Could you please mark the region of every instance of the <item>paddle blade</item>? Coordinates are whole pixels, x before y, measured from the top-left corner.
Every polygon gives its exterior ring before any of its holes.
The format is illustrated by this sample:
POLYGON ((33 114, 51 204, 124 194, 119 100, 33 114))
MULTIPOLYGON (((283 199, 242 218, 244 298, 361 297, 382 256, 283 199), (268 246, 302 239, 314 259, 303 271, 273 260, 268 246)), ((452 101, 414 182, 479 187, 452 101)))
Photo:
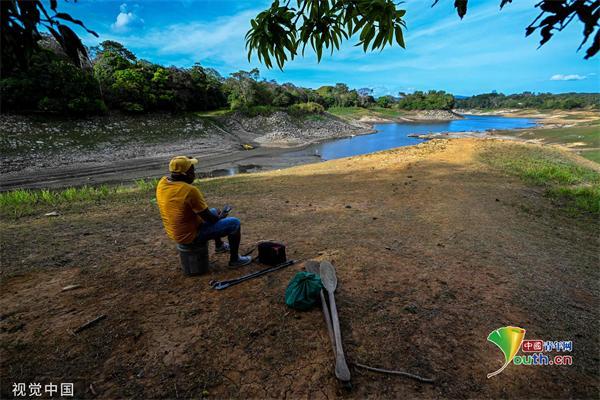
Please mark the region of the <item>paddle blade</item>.
POLYGON ((320 265, 320 274, 322 282, 327 291, 332 292, 336 291, 337 283, 337 278, 335 269, 333 265, 328 261, 322 261, 320 265))
POLYGON ((304 266, 306 271, 309 272, 319 275, 320 273, 320 263, 317 261, 313 260, 309 260, 305 262, 304 266))

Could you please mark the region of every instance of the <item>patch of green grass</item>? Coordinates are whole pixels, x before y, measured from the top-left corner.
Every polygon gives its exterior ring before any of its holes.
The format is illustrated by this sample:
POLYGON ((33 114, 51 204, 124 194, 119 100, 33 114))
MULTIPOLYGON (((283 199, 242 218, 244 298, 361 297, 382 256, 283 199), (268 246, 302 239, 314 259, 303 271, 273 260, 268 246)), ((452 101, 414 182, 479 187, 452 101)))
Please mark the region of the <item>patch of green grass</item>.
POLYGON ((579 153, 582 157, 600 164, 600 150, 592 150, 588 151, 583 151, 579 153))
MULTIPOLYGON (((154 192, 158 183, 159 178, 137 179, 133 185, 120 185, 110 186, 106 185, 94 186, 85 186, 77 188, 72 187, 61 190, 25 190, 21 189, 5 192, 0 192, 0 219, 5 218, 17 219, 21 217, 43 214, 50 211, 65 211, 75 209, 84 208, 91 204, 103 201, 113 202, 125 201, 132 196, 138 198, 141 194, 145 199, 148 194, 154 192)), ((213 190, 217 190, 221 187, 229 188, 230 192, 235 188, 235 184, 244 178, 236 177, 226 179, 218 178, 196 180, 195 184, 199 184, 203 188, 208 186, 213 190)), ((155 203, 156 199, 152 197, 149 202, 155 203)))
POLYGON ((327 110, 329 113, 335 115, 339 117, 349 118, 353 118, 358 119, 364 116, 371 116, 383 118, 396 118, 401 116, 406 115, 406 111, 395 108, 389 108, 379 107, 375 106, 370 108, 356 107, 332 107, 327 110))
POLYGON ((131 189, 121 186, 116 186, 110 187, 106 185, 102 185, 96 187, 86 186, 78 188, 69 188, 62 190, 55 191, 46 189, 40 190, 24 190, 20 189, 12 191, 0 193, 0 216, 16 218, 34 214, 42 207, 58 207, 71 204, 78 204, 87 203, 108 198, 118 193, 121 193, 131 189))
POLYGON ((559 199, 570 209, 576 209, 583 211, 600 214, 599 206, 600 200, 600 173, 586 166, 581 165, 564 153, 556 149, 520 144, 504 144, 494 144, 481 155, 483 161, 492 166, 502 171, 519 177, 530 184, 545 186, 547 195, 555 199, 559 199))
POLYGON ((369 110, 379 116, 385 116, 393 118, 402 116, 407 114, 408 113, 404 110, 403 110, 396 108, 373 107, 369 109, 369 110))
POLYGON ((135 180, 135 184, 137 188, 141 191, 145 192, 150 191, 154 191, 160 179, 161 178, 152 178, 150 179, 141 179, 135 180))
POLYGON ((327 108, 327 112, 336 116, 343 117, 358 117, 358 118, 362 116, 369 115, 368 110, 364 108, 360 107, 332 107, 328 109, 327 108))
POLYGON ((208 111, 194 112, 193 114, 198 117, 204 118, 205 117, 216 117, 225 116, 230 114, 233 112, 228 108, 225 108, 221 109, 208 111))
POLYGON ((567 208, 572 212, 577 212, 577 210, 583 210, 600 215, 600 185, 594 185, 592 186, 568 187, 556 187, 548 189, 546 193, 548 196, 566 204, 567 208))
POLYGON ((484 159, 490 164, 512 174, 520 177, 530 183, 539 185, 560 184, 569 185, 591 183, 600 183, 600 174, 590 168, 577 164, 560 151, 555 149, 517 144, 504 145, 491 147, 495 150, 484 153, 484 159))
POLYGON ((324 115, 320 114, 308 114, 301 117, 306 121, 315 121, 317 122, 325 120, 326 118, 324 115))
POLYGON ((524 130, 510 130, 501 132, 503 135, 520 137, 526 139, 541 139, 544 143, 553 144, 562 144, 579 143, 582 145, 577 148, 596 147, 600 147, 600 122, 595 121, 593 122, 583 122, 571 127, 559 128, 538 129, 524 130))

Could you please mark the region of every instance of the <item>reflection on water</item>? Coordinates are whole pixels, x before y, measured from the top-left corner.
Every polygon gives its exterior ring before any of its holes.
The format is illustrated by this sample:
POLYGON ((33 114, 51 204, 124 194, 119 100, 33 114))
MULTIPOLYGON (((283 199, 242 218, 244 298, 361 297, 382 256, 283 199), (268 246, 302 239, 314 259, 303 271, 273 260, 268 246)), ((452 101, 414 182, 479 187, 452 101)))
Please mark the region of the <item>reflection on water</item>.
POLYGON ((314 145, 305 149, 302 153, 319 156, 324 160, 328 160, 370 153, 397 147, 417 144, 425 140, 406 136, 410 134, 421 134, 447 132, 480 131, 524 128, 535 126, 535 120, 526 118, 510 118, 495 116, 476 116, 466 115, 464 119, 452 121, 430 121, 423 123, 402 123, 380 124, 374 126, 377 132, 373 134, 356 136, 349 138, 338 139, 314 145))

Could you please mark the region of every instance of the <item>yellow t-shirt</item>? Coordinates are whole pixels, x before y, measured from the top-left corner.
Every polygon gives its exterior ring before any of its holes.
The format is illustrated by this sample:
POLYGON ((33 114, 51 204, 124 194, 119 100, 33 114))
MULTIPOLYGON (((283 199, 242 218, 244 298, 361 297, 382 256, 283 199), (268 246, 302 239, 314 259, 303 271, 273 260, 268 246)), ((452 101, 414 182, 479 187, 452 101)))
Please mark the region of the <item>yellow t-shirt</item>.
POLYGON ((156 197, 164 227, 168 236, 176 242, 186 244, 192 242, 196 236, 199 225, 202 223, 202 219, 196 214, 208 208, 207 204, 202 194, 198 188, 185 182, 179 181, 170 181, 164 176, 158 183, 156 191, 156 197))

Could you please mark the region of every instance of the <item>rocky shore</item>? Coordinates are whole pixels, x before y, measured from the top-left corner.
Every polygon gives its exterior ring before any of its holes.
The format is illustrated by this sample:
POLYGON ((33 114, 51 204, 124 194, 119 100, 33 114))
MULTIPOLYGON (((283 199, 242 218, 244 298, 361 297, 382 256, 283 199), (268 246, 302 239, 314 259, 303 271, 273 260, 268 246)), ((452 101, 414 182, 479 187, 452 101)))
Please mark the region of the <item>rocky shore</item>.
POLYGON ((76 165, 85 166, 102 165, 122 160, 155 157, 167 157, 173 154, 189 154, 197 156, 210 156, 242 151, 242 145, 249 144, 253 147, 294 147, 329 139, 374 132, 370 125, 356 121, 347 121, 328 114, 297 117, 280 111, 267 116, 248 117, 238 113, 219 117, 199 117, 193 114, 172 115, 168 114, 151 114, 140 116, 116 114, 85 119, 70 120, 66 119, 57 120, 32 116, 0 114, 0 149, 3 155, 0 161, 0 172, 4 174, 19 171, 35 172, 44 169, 76 165))
POLYGON ((366 116, 361 117, 358 121, 362 123, 371 124, 393 123, 412 122, 435 121, 450 121, 463 119, 462 115, 452 110, 423 110, 419 111, 407 111, 404 115, 396 117, 366 116))
POLYGON ((422 110, 424 111, 419 111, 413 116, 411 116, 412 119, 421 121, 422 120, 437 120, 446 121, 464 119, 461 115, 453 111, 449 110, 422 110))
POLYGON ((301 117, 294 117, 283 111, 278 111, 267 116, 247 117, 240 114, 235 114, 222 120, 225 129, 231 132, 237 132, 246 134, 250 140, 263 147, 291 147, 309 144, 324 140, 374 132, 373 128, 367 123, 356 121, 347 121, 328 114, 318 114, 301 117))

